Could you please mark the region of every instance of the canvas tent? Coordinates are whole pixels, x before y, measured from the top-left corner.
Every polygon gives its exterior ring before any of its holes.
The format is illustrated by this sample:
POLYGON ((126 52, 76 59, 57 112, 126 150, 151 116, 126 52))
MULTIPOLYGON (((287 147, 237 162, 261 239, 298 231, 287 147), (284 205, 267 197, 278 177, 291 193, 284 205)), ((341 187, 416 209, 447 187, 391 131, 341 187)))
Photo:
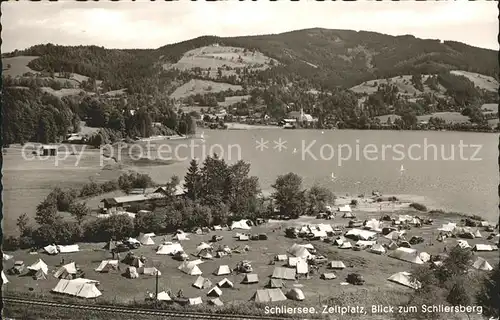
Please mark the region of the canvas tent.
POLYGON ((296 271, 295 269, 280 267, 276 267, 273 272, 272 277, 273 278, 289 280, 295 280, 296 276, 296 271))
POLYGON ((202 274, 202 272, 197 265, 198 264, 192 263, 194 262, 185 261, 177 268, 188 275, 198 276, 202 274))
POLYGON ((13 257, 14 256, 10 255, 3 253, 3 261, 7 261, 13 258, 13 257))
POLYGON ((222 294, 222 290, 218 287, 216 286, 214 287, 210 290, 209 291, 207 294, 207 296, 216 297, 220 297, 222 294))
POLYGON ((214 298, 216 299, 211 299, 210 298, 209 303, 215 306, 223 306, 223 302, 218 298, 214 298))
POLYGON ((155 244, 152 238, 155 234, 153 233, 147 233, 143 234, 141 233, 138 238, 138 241, 143 245, 153 245, 155 244))
POLYGON ((348 249, 352 248, 352 246, 350 242, 343 242, 342 245, 339 246, 339 249, 348 249))
POLYGON ((318 224, 317 226, 318 230, 328 233, 333 233, 334 231, 331 225, 327 224, 318 224))
POLYGON ((350 218, 355 218, 355 215, 351 212, 344 212, 342 217, 344 218, 348 218, 352 219, 350 218))
POLYGON ((292 288, 286 295, 287 298, 292 300, 301 301, 305 300, 305 296, 301 289, 296 288, 292 288))
POLYGON ((165 243, 159 246, 157 251, 156 254, 161 255, 172 255, 179 251, 183 252, 184 250, 181 245, 180 243, 165 242, 165 243))
POLYGON ((238 221, 234 221, 231 225, 230 229, 232 230, 236 229, 249 230, 251 229, 250 225, 248 224, 248 220, 243 219, 243 220, 238 221))
POLYGON ((189 303, 189 305, 198 305, 203 303, 202 299, 200 298, 202 297, 197 297, 193 298, 190 298, 188 299, 189 303))
POLYGON ((274 278, 270 279, 266 286, 266 287, 271 288, 279 288, 284 287, 284 284, 282 280, 280 279, 272 279, 274 278))
POLYGON ((287 299, 286 297, 280 289, 276 288, 274 289, 269 289, 257 290, 253 297, 252 301, 253 300, 258 303, 265 303, 272 302, 283 301, 287 299))
POLYGON ((305 259, 301 258, 295 257, 288 257, 288 260, 287 265, 290 267, 296 267, 298 262, 305 259))
POLYGON ((212 248, 212 246, 211 245, 204 242, 201 242, 197 247, 197 249, 196 247, 198 253, 203 250, 207 250, 205 249, 211 250, 212 248))
POLYGON ((241 234, 237 237, 239 241, 249 241, 249 239, 250 239, 248 235, 244 234, 241 234))
POLYGON ((345 237, 352 238, 358 240, 372 240, 375 238, 376 234, 377 233, 366 230, 356 229, 350 229, 345 235, 345 237))
POLYGON ((443 224, 441 228, 438 228, 439 231, 452 232, 453 232, 453 231, 456 227, 457 226, 456 223, 446 223, 448 224, 443 224))
POLYGON ((329 280, 336 279, 336 275, 333 273, 325 273, 321 274, 320 278, 325 280, 329 280))
POLYGON ((109 272, 109 271, 118 269, 119 260, 103 260, 100 264, 95 270, 96 272, 100 272, 104 273, 109 272))
POLYGON ((116 247, 115 243, 111 240, 110 240, 104 245, 103 249, 106 250, 110 251, 114 249, 116 247))
POLYGON ((187 234, 183 232, 178 232, 173 238, 179 241, 183 241, 190 240, 187 236, 187 234))
POLYGON ((65 265, 61 267, 54 273, 54 277, 62 279, 71 279, 76 276, 77 272, 77 270, 75 262, 71 262, 71 263, 65 265))
POLYGON ((386 252, 385 248, 382 245, 378 244, 374 244, 370 249, 369 251, 376 254, 382 254, 386 252))
POLYGON ((471 248, 471 247, 467 241, 465 240, 457 240, 457 246, 463 249, 471 248))
POLYGON ((143 267, 139 269, 139 273, 142 274, 152 276, 157 276, 155 275, 161 276, 161 272, 157 269, 154 267, 143 267))
POLYGON ((140 268, 144 266, 144 264, 140 259, 139 257, 131 255, 127 256, 121 261, 124 263, 137 268, 140 268))
POLYGON ((4 273, 3 269, 1 272, 2 284, 4 285, 8 283, 9 281, 4 273))
POLYGON ((213 273, 218 276, 223 275, 227 275, 231 273, 231 271, 228 265, 222 265, 217 268, 217 270, 213 273))
POLYGON ((413 281, 415 280, 411 278, 411 273, 407 272, 399 272, 392 275, 388 278, 388 280, 414 289, 419 289, 421 285, 418 281, 413 281))
POLYGON ((473 248, 474 251, 494 251, 493 247, 490 245, 480 244, 476 244, 473 248))
POLYGON ((163 291, 158 293, 157 300, 164 301, 172 301, 171 297, 169 295, 166 291, 163 291))
POLYGON ((338 207, 337 211, 339 212, 343 212, 348 213, 352 212, 352 211, 351 207, 347 204, 346 205, 339 207, 338 207))
POLYGON ((137 268, 133 266, 128 266, 125 272, 125 275, 126 277, 131 279, 135 279, 139 277, 139 275, 137 271, 137 268))
POLYGON ((396 242, 392 241, 391 242, 388 246, 387 246, 389 250, 395 250, 399 247, 396 242))
POLYGON ((244 284, 250 284, 257 283, 259 282, 258 275, 256 274, 246 274, 242 282, 244 284))
POLYGON ((380 221, 375 219, 370 219, 372 220, 367 221, 364 226, 366 229, 376 231, 381 231, 380 226, 381 225, 380 221))
POLYGON ((307 248, 303 245, 294 244, 288 251, 291 254, 296 257, 302 258, 306 259, 312 256, 312 255, 307 248))
POLYGON ((328 265, 329 268, 332 269, 342 269, 346 268, 345 264, 341 261, 331 261, 328 265))
POLYGON ((482 236, 479 230, 478 228, 474 234, 475 237, 478 238, 482 238, 482 236))
POLYGON ((383 237, 390 240, 398 240, 403 237, 403 236, 405 232, 404 230, 400 231, 393 231, 383 237))
POLYGON ((197 256, 204 259, 213 259, 213 257, 209 250, 210 249, 203 249, 198 252, 197 256))
POLYGON ((296 273, 301 275, 308 274, 309 270, 308 268, 308 264, 304 259, 303 261, 302 259, 298 261, 296 267, 296 273))
POLYGON ((276 255, 275 260, 278 261, 286 261, 288 258, 286 254, 279 254, 281 255, 276 255))
POLYGON ((72 280, 60 279, 56 286, 52 291, 58 293, 85 298, 95 298, 101 296, 101 292, 97 289, 96 285, 97 281, 90 280, 86 279, 79 278, 72 280))
POLYGON ((39 260, 27 268, 31 273, 35 273, 40 270, 46 275, 48 272, 48 267, 46 263, 43 260, 39 259, 39 260))
POLYGON ((493 269, 492 267, 484 258, 478 257, 474 263, 473 262, 473 267, 476 269, 486 271, 490 271, 493 269))
POLYGON ((59 253, 58 248, 57 250, 57 246, 53 245, 48 245, 43 248, 46 253, 50 255, 54 255, 59 253))
POLYGON ((212 286, 212 282, 208 279, 201 276, 199 276, 193 284, 193 287, 200 289, 206 289, 212 286))
POLYGON ((217 285, 218 287, 223 288, 233 288, 234 286, 232 282, 226 278, 224 278, 224 279, 218 282, 217 285))
POLYGON ((60 253, 68 253, 79 252, 79 248, 78 244, 74 244, 76 245, 57 245, 57 248, 60 253))
POLYGON ((431 257, 427 252, 420 252, 418 256, 419 256, 419 257, 424 263, 430 261, 431 257))
POLYGON ((416 264, 421 264, 425 263, 419 258, 417 251, 414 249, 401 247, 389 253, 389 257, 390 257, 404 261, 410 262, 416 264))

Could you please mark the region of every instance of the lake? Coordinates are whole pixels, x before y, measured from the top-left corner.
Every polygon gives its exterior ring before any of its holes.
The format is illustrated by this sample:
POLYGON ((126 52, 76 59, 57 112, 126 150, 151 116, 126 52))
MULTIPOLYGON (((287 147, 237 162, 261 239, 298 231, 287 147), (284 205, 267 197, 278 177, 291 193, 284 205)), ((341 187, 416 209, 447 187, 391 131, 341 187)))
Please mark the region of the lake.
MULTIPOLYGON (((497 191, 499 180, 497 160, 498 148, 498 138, 497 134, 454 132, 419 131, 376 131, 342 130, 326 131, 269 129, 265 130, 204 131, 205 141, 195 140, 194 157, 200 158, 214 151, 232 163, 236 161, 240 152, 241 159, 251 163, 251 174, 258 176, 263 190, 269 189, 278 175, 294 172, 303 177, 305 188, 317 184, 328 187, 337 194, 351 193, 361 193, 370 194, 374 189, 386 194, 401 194, 425 197, 423 201, 431 207, 480 215, 490 220, 496 221, 498 216, 498 196, 497 191), (262 150, 256 148, 259 140, 268 142, 262 150), (280 151, 276 148, 280 138, 283 146, 288 147, 280 151), (347 146, 343 146, 339 152, 338 145, 349 145, 352 151, 351 158, 347 146), (336 178, 332 181, 332 171, 336 178), (402 164, 405 171, 400 171, 402 164)), ((139 170, 152 174, 159 182, 173 174, 183 177, 190 161, 184 161, 168 166, 142 168, 139 170)), ((168 144, 172 149, 160 153, 165 157, 178 151, 179 157, 191 156, 192 152, 185 146, 178 146, 186 141, 156 142, 156 144, 168 144)))

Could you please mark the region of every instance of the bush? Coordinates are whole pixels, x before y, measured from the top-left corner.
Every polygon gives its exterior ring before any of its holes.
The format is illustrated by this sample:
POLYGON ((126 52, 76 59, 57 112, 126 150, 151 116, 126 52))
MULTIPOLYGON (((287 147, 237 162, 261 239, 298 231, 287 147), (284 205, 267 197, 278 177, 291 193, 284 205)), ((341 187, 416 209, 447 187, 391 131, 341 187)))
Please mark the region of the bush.
POLYGON ((102 193, 102 189, 100 185, 99 185, 93 181, 90 181, 92 182, 86 184, 81 188, 80 193, 80 197, 86 197, 98 195, 102 193))
POLYGON ((29 249, 35 246, 36 245, 32 237, 30 236, 23 236, 19 238, 19 248, 22 249, 29 249))
POLYGON ((355 206, 359 205, 358 204, 358 200, 356 199, 352 199, 350 205, 355 206))
POLYGON ((412 208, 416 209, 416 210, 425 212, 427 211, 427 207, 425 205, 418 203, 411 203, 410 206, 412 208))
POLYGON ((91 242, 101 242, 108 241, 111 239, 120 240, 132 235, 134 232, 134 221, 129 216, 125 215, 114 215, 109 217, 96 220, 86 223, 83 228, 83 240, 91 242))
POLYGON ((74 222, 62 221, 58 221, 52 224, 46 224, 42 225, 37 229, 33 233, 33 239, 34 243, 37 247, 41 247, 46 245, 55 243, 63 245, 72 244, 81 240, 81 229, 78 224, 74 222))
POLYGON ((110 181, 108 181, 102 184, 101 188, 104 193, 109 192, 111 192, 119 189, 118 181, 114 180, 110 181))
POLYGON ((2 245, 3 249, 3 250, 10 251, 14 251, 18 249, 19 249, 19 245, 20 241, 19 238, 12 236, 8 236, 10 237, 5 238, 2 245))

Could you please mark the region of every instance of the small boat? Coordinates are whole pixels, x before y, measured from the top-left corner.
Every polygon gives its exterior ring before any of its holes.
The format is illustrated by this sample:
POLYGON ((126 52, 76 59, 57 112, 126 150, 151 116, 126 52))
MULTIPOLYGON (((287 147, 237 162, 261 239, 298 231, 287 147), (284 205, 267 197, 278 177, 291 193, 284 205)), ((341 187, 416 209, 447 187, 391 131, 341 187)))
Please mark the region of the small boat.
POLYGON ((294 147, 293 152, 294 154, 298 152, 296 147, 295 149, 294 147))
POLYGON ((402 164, 400 168, 400 172, 402 175, 405 170, 404 166, 402 164))
POLYGON ((331 174, 331 180, 334 181, 337 179, 337 178, 334 173, 333 171, 331 174))

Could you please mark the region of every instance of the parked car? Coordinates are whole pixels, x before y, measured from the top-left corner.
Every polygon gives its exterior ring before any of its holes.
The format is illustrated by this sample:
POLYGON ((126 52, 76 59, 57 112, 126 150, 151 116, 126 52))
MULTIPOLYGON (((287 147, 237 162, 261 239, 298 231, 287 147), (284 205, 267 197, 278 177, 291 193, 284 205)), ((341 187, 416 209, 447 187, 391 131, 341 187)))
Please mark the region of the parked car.
POLYGON ((285 236, 289 238, 294 238, 294 239, 298 237, 298 232, 296 228, 294 227, 290 227, 285 230, 285 236))
POLYGON ((259 235, 259 240, 267 240, 268 238, 268 236, 266 234, 262 233, 260 234, 259 235))
POLYGON ((211 241, 212 242, 217 242, 222 240, 223 238, 223 236, 217 235, 213 235, 211 241))
POLYGON ((309 263, 313 265, 319 265, 324 264, 328 262, 328 260, 325 256, 319 255, 308 260, 309 263))
POLYGON ((126 252, 130 251, 131 249, 129 245, 124 243, 120 243, 122 244, 115 245, 117 246, 111 250, 111 251, 115 253, 126 252))
POLYGON ((421 243, 425 242, 424 241, 424 239, 420 236, 414 236, 410 239, 409 243, 412 245, 415 245, 421 243))

